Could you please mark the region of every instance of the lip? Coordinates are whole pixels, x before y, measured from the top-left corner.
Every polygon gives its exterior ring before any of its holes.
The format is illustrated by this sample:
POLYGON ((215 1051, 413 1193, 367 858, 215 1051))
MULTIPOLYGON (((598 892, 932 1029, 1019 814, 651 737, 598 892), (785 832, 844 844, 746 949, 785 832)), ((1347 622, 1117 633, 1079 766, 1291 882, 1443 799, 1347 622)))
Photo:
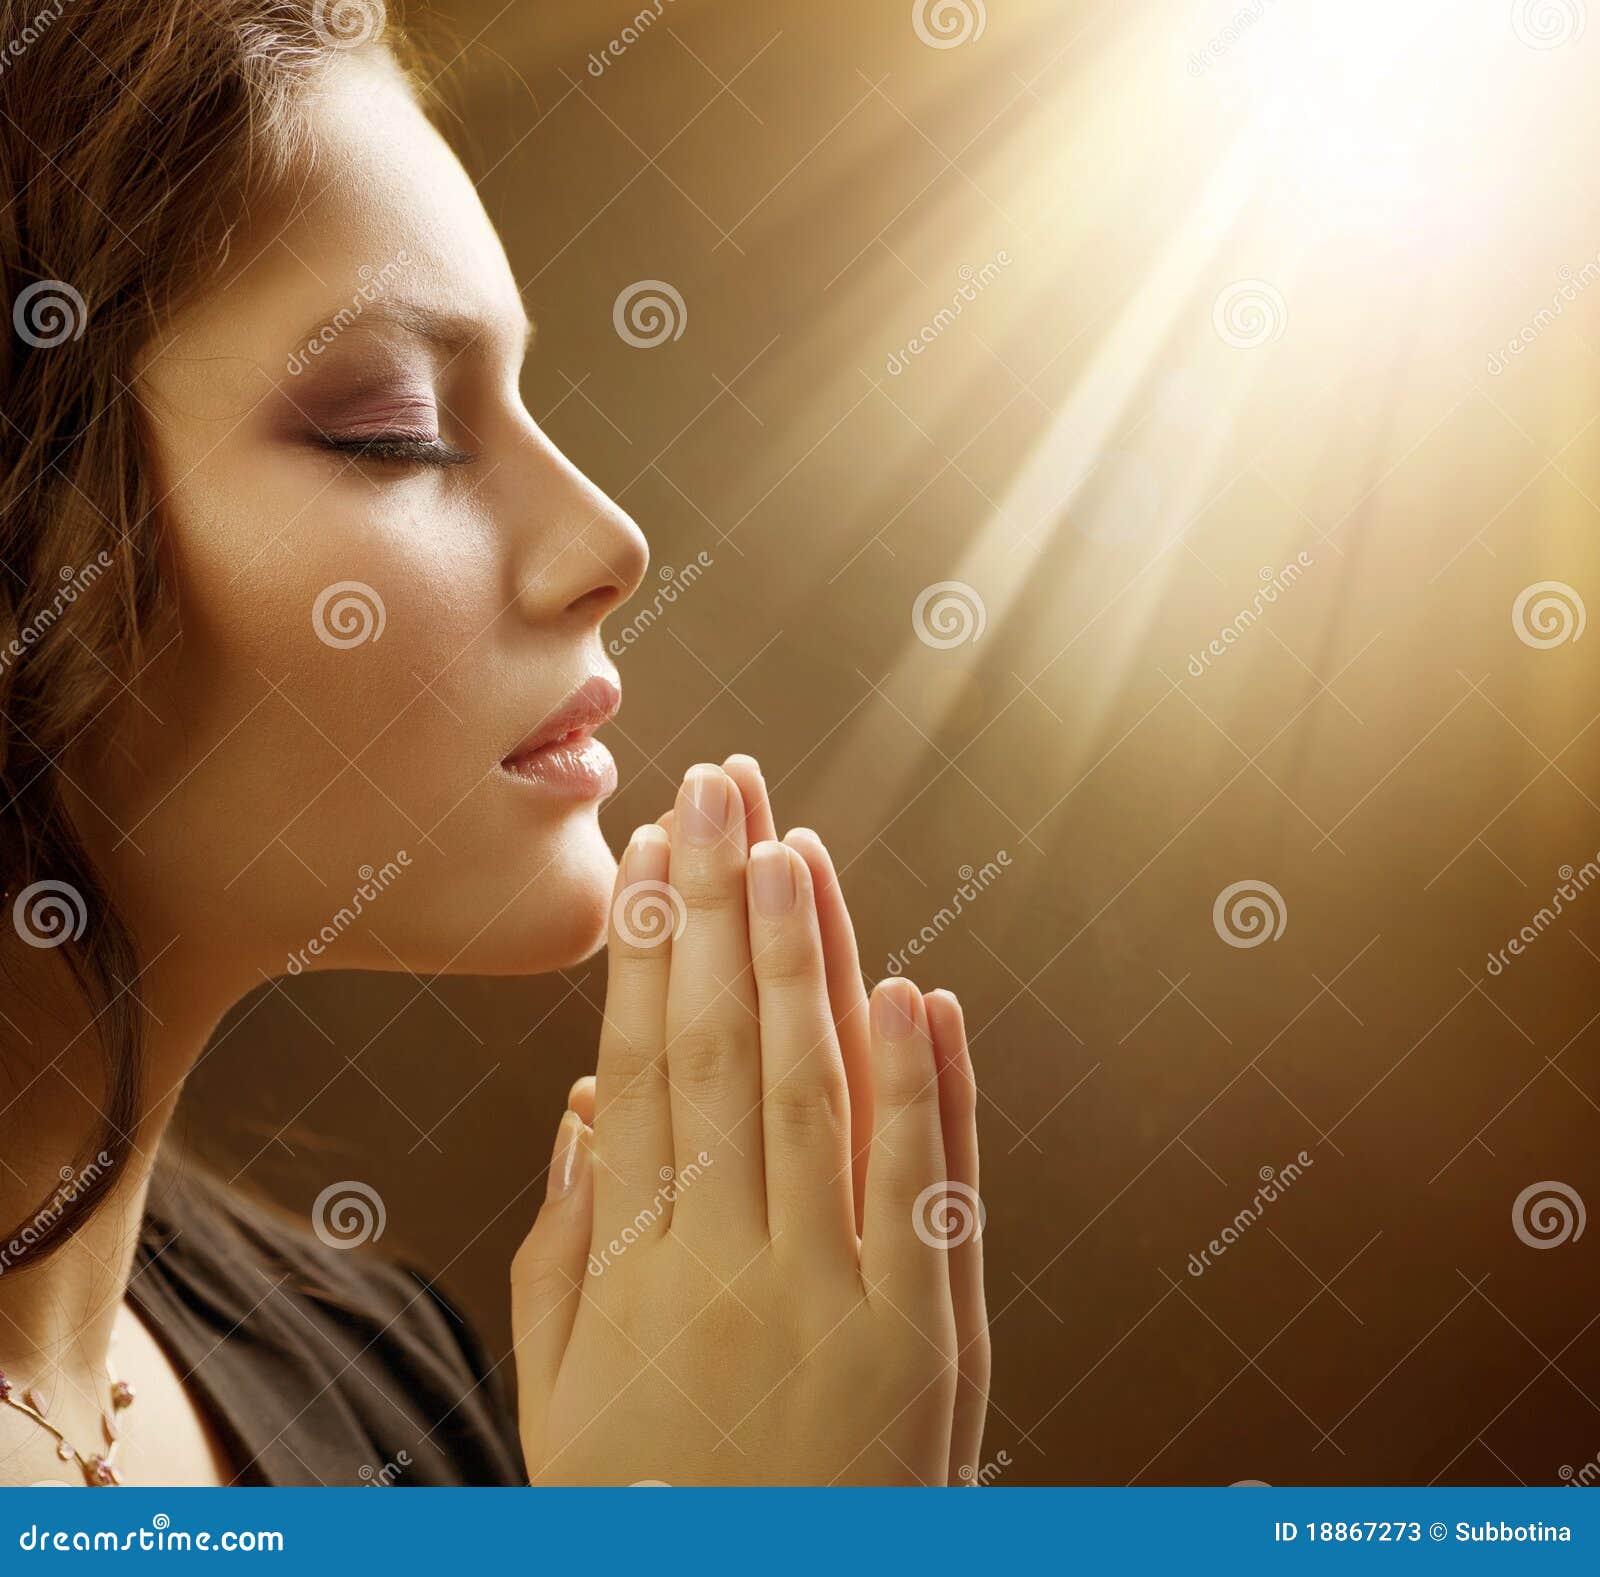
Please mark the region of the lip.
POLYGON ((519 780, 549 791, 587 798, 601 797, 614 791, 618 783, 615 763, 607 748, 593 733, 616 715, 621 703, 621 689, 613 678, 596 673, 585 680, 519 745, 501 761, 502 769, 519 780))

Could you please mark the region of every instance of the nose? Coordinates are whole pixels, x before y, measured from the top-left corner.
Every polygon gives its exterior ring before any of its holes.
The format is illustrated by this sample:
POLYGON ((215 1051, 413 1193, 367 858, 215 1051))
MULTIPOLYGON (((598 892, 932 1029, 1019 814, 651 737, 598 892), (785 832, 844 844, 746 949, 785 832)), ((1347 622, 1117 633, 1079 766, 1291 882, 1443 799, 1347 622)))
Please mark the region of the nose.
POLYGON ((593 625, 632 595, 643 578, 649 560, 647 541, 631 517, 567 459, 541 431, 533 428, 504 502, 515 525, 510 534, 509 570, 512 577, 512 599, 523 619, 543 625, 569 618, 593 625))

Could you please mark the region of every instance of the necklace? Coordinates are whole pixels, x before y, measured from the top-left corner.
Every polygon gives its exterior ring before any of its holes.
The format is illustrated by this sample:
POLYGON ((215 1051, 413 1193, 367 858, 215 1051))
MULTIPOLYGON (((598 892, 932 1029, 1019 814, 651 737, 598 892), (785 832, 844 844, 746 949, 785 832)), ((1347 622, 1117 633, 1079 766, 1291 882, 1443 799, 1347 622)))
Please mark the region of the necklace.
POLYGON ((56 1455, 63 1461, 76 1461, 88 1487, 120 1486, 122 1479, 115 1465, 121 1434, 120 1414, 133 1404, 135 1393, 129 1382, 111 1375, 110 1408, 102 1411, 101 1424, 106 1446, 103 1452, 87 1454, 75 1447, 46 1415, 46 1400, 37 1388, 29 1387, 19 1399, 4 1373, 0 1370, 0 1403, 27 1416, 56 1438, 56 1455))

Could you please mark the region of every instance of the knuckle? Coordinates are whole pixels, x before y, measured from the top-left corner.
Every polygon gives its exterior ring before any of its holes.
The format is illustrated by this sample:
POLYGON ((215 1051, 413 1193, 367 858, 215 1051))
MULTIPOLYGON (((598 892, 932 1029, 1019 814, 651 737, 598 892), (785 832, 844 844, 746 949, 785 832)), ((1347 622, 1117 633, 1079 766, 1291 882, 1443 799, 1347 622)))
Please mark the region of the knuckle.
POLYGON ((696 915, 724 915, 736 910, 742 919, 745 908, 745 893, 743 871, 731 863, 708 859, 685 861, 683 869, 673 872, 673 886, 688 911, 688 926, 693 926, 696 915))
POLYGON ((596 1100, 596 1124, 592 1141, 597 1155, 613 1160, 619 1155, 628 1155, 643 1142, 649 1133, 652 1119, 665 1100, 665 1088, 660 1076, 654 1069, 645 1069, 633 1076, 609 1086, 602 1084, 596 1100))
POLYGON ((765 988, 783 990, 819 985, 824 977, 820 951, 809 937, 791 937, 767 944, 753 957, 753 968, 759 985, 765 988))
POLYGON ((842 1079, 824 1074, 809 1074, 797 1071, 772 1086, 763 1097, 764 1107, 778 1132, 830 1133, 841 1134, 848 1130, 848 1094, 842 1079))
POLYGON ((577 1289, 579 1285, 561 1256, 553 1252, 537 1228, 526 1237, 513 1255, 510 1272, 511 1284, 514 1296, 537 1304, 553 1301, 577 1289))
POLYGON ((977 1094, 977 1084, 976 1069, 969 1052, 963 1047, 961 1054, 955 1059, 954 1066, 958 1083, 975 1105, 977 1094))
POLYGON ((691 1096, 698 1091, 709 1091, 723 1084, 739 1050, 738 1037, 724 1024, 703 1021, 680 1030, 670 1043, 668 1050, 668 1072, 670 1081, 691 1096))
POLYGON ((600 1055, 596 1077, 596 1105, 599 1110, 618 1100, 637 1099, 650 1091, 650 1080, 657 1074, 659 1067, 659 1052, 653 1047, 629 1040, 618 1031, 607 1035, 600 1055))
POLYGON ((895 1055, 882 1059, 878 1065, 877 1093, 886 1105, 898 1112, 922 1115, 938 1109, 938 1081, 931 1063, 919 1057, 895 1055))
POLYGON ((924 1232, 918 1230, 920 1198, 934 1172, 926 1167, 890 1163, 874 1163, 878 1175, 877 1184, 883 1215, 893 1233, 915 1251, 918 1244, 923 1246, 921 1251, 931 1255, 942 1251, 929 1245, 924 1232))
POLYGON ((938 1198, 927 1193, 944 1177, 946 1166, 938 1135, 890 1125, 883 1135, 885 1143, 876 1148, 869 1166, 869 1188, 875 1187, 886 1217, 896 1234, 922 1242, 931 1254, 943 1256, 948 1252, 935 1224, 930 1224, 929 1215, 938 1198))
POLYGON ((632 992, 650 988, 670 966, 672 935, 670 928, 655 932, 646 930, 641 924, 613 925, 608 939, 609 989, 632 992))

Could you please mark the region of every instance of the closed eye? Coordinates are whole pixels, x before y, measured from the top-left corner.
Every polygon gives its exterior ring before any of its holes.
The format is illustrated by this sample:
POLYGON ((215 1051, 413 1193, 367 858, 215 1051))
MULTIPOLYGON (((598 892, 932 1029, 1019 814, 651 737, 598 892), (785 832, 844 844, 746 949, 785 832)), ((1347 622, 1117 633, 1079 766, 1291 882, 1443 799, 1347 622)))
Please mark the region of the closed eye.
POLYGON ((444 468, 472 463, 476 456, 438 438, 419 438, 410 434, 395 433, 353 437, 319 434, 318 441, 326 449, 362 460, 400 464, 421 464, 444 468))

